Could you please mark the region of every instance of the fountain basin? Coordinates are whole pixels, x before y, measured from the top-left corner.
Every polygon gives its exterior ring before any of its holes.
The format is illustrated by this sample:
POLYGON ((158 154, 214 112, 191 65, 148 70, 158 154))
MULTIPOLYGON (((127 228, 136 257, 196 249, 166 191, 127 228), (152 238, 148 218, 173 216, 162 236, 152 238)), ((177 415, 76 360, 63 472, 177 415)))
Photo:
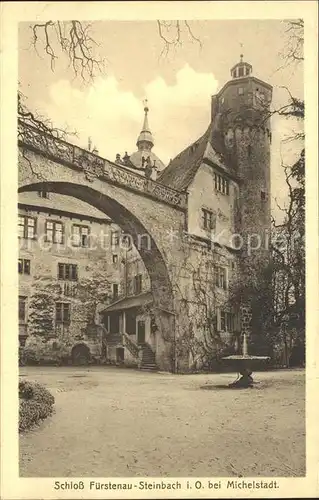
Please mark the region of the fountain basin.
POLYGON ((252 376, 252 372, 262 365, 271 359, 267 356, 240 355, 231 355, 222 358, 222 361, 229 366, 236 369, 236 370, 242 377, 229 385, 229 387, 234 387, 247 388, 252 386, 254 382, 252 376))

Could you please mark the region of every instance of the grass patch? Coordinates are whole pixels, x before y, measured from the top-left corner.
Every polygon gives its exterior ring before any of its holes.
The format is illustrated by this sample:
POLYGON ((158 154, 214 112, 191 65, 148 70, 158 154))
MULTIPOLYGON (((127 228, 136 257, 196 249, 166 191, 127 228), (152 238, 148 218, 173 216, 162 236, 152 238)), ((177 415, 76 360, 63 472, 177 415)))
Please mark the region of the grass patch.
POLYGON ((49 391, 42 385, 24 380, 19 381, 19 431, 21 432, 29 429, 40 421, 46 418, 52 414, 55 400, 49 391))

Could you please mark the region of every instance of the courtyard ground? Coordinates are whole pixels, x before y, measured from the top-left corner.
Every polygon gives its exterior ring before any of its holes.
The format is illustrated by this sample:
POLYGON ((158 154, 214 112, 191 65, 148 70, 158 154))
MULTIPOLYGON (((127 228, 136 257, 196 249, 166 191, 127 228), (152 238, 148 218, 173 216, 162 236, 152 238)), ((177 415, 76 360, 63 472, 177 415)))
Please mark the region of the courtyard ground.
POLYGON ((94 367, 86 368, 24 367, 19 370, 22 377, 45 384, 56 398, 55 413, 36 428, 20 436, 20 475, 26 477, 64 477, 193 476, 241 476, 245 477, 268 476, 303 476, 305 472, 305 383, 303 370, 263 372, 255 374, 257 384, 253 389, 233 390, 220 387, 234 380, 235 374, 174 375, 163 373, 146 373, 141 371, 108 367, 94 367))

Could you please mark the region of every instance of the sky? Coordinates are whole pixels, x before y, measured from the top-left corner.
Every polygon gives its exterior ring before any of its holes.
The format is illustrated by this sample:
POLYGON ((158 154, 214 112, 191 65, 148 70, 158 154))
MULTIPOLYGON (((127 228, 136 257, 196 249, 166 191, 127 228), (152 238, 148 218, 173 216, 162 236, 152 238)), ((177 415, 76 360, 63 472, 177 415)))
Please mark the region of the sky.
MULTIPOLYGON (((93 80, 85 82, 75 77, 66 57, 53 42, 58 57, 52 70, 49 57, 45 54, 41 36, 36 52, 32 46, 32 33, 29 23, 21 23, 19 30, 19 82, 29 108, 51 119, 56 126, 67 126, 72 131, 76 129, 78 136, 70 140, 86 148, 89 136, 101 155, 113 161, 117 153, 133 153, 136 149, 136 141, 143 122, 143 99, 148 99, 150 125, 155 141, 154 151, 165 164, 206 131, 210 120, 210 99, 230 78, 230 69, 239 59, 240 54, 244 53, 244 59, 253 65, 253 75, 273 85, 273 104, 275 108, 287 102, 288 94, 285 86, 296 97, 303 98, 303 65, 283 67, 282 55, 286 44, 285 25, 279 20, 220 20, 215 21, 190 21, 189 25, 195 37, 200 39, 201 45, 190 37, 185 24, 182 31, 180 45, 169 50, 168 54, 163 54, 164 43, 159 35, 156 21, 101 21, 92 23, 92 36, 97 43, 94 52, 106 61, 104 71, 93 80)), ((272 205, 276 211, 276 201, 283 205, 286 196, 281 160, 288 164, 296 157, 302 145, 282 142, 292 131, 300 128, 299 124, 275 116, 272 120, 273 139, 271 168, 272 180, 272 205)))

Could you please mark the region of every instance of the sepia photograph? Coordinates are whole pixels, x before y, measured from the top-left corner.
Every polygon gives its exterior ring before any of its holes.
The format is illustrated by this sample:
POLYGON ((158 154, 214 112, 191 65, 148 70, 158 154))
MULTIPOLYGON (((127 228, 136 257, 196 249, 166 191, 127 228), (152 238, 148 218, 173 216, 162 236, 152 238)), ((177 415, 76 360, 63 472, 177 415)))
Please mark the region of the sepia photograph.
MULTIPOLYGON (((45 10, 17 22, 16 211, 10 222, 17 227, 13 319, 17 323, 14 365, 18 382, 10 388, 17 401, 18 478, 23 479, 50 478, 50 494, 40 498, 139 498, 255 495, 280 497, 280 478, 306 478, 309 472, 306 460, 306 362, 308 358, 306 300, 306 177, 311 169, 306 148, 305 107, 305 20, 303 16, 229 18, 224 9, 224 17, 183 18, 183 2, 168 2, 177 6, 176 18, 91 18, 72 8, 72 16, 46 16, 45 10)), ((240 9, 246 2, 220 2, 240 9)), ((114 2, 126 10, 130 2, 114 2)))

